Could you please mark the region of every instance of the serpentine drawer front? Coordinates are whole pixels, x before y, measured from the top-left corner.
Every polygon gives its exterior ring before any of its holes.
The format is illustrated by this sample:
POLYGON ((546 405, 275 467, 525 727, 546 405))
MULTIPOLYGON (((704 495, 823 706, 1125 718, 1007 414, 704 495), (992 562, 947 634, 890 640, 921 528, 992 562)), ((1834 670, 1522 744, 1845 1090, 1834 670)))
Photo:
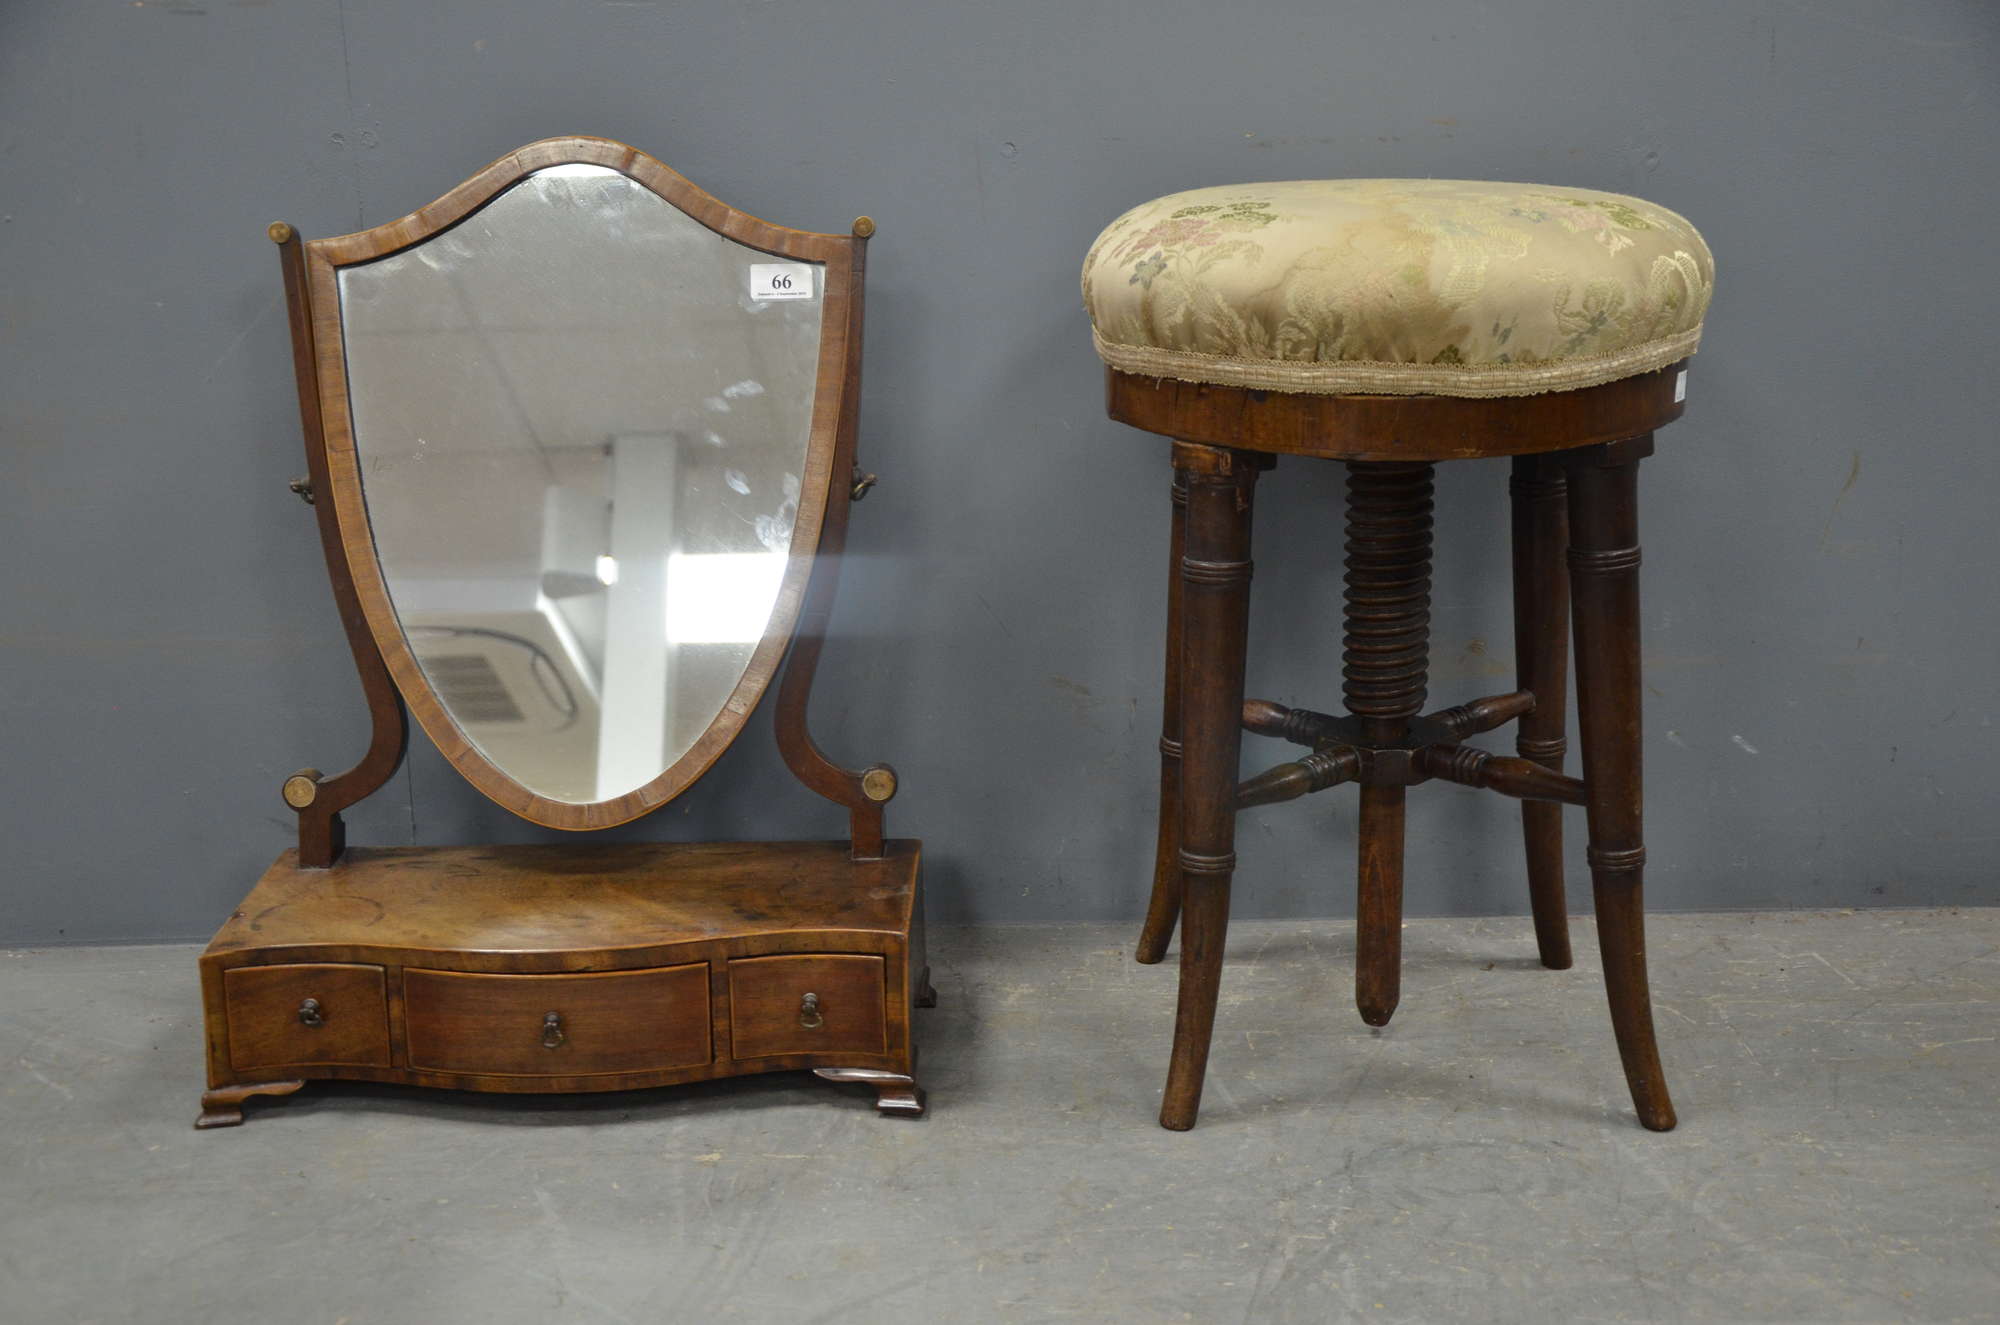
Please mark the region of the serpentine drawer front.
POLYGON ((923 944, 919 842, 889 838, 879 858, 855 858, 852 843, 626 843, 346 849, 332 868, 307 868, 289 851, 266 872, 201 958, 207 1076, 198 1127, 225 1128, 241 1123, 246 1099, 288 1095, 319 1078, 525 1094, 618 1091, 769 1072, 818 1072, 820 1080, 868 1086, 885 1116, 921 1114, 924 1094, 915 1081, 910 1009, 932 1002, 923 944))
POLYGON ((406 1034, 412 1068, 483 1074, 547 1076, 638 1072, 704 1065, 712 1058, 707 964, 702 962, 664 968, 572 975, 497 975, 409 969, 404 972, 406 1034))
POLYGON ((374 965, 324 964, 285 964, 232 968, 223 973, 230 1062, 237 1070, 296 1065, 390 1065, 385 969, 374 965))
POLYGON ((736 959, 729 962, 732 1056, 739 1060, 778 1055, 838 1052, 883 1053, 886 1047, 885 963, 882 957, 865 955, 783 955, 736 959))

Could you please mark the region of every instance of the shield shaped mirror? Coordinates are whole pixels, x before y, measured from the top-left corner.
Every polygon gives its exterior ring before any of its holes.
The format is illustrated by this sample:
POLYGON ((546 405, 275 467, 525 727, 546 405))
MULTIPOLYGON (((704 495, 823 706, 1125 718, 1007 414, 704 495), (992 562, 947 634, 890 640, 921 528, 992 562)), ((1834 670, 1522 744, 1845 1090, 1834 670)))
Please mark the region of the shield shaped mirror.
POLYGON ((764 678, 748 675, 766 637, 790 628, 778 612, 790 565, 814 552, 796 545, 812 440, 826 288, 824 264, 766 253, 718 233, 636 180, 604 165, 568 162, 529 172, 452 226, 384 256, 334 271, 353 459, 380 577, 401 640, 437 707, 484 762, 538 799, 571 805, 610 802, 658 782, 714 730, 731 705, 754 705, 764 678))

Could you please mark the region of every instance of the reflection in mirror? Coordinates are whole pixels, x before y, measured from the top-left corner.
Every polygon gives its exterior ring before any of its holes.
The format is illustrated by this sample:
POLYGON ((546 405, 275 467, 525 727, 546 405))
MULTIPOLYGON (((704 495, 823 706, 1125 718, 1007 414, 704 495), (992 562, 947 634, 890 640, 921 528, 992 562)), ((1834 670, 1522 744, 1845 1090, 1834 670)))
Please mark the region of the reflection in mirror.
POLYGON ((771 617, 788 558, 805 469, 823 301, 820 265, 785 261, 719 236, 626 176, 599 166, 567 165, 537 171, 449 230, 389 257, 338 272, 353 431, 369 518, 386 585, 414 655, 441 703, 490 762, 534 793, 563 802, 607 801, 649 784, 700 740, 741 680, 771 617))

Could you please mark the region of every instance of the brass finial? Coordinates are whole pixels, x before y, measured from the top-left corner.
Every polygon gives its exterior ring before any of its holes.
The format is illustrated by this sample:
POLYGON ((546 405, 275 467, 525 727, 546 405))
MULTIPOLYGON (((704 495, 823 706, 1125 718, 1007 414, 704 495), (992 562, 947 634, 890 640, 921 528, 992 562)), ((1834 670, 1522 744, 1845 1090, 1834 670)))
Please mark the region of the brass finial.
POLYGON ((871 237, 875 233, 876 224, 871 217, 864 215, 856 218, 853 224, 852 231, 855 236, 864 239, 871 237))
POLYGON ((288 805, 295 809, 303 809, 311 805, 316 799, 320 774, 318 769, 306 769, 292 775, 282 783, 282 797, 288 805))
POLYGON ((862 775, 861 784, 864 795, 874 802, 887 802, 897 791, 897 780, 894 771, 886 765, 877 765, 866 770, 862 775))
POLYGON ((293 239, 294 229, 289 223, 278 221, 270 224, 267 228, 267 234, 273 243, 282 245, 293 239))

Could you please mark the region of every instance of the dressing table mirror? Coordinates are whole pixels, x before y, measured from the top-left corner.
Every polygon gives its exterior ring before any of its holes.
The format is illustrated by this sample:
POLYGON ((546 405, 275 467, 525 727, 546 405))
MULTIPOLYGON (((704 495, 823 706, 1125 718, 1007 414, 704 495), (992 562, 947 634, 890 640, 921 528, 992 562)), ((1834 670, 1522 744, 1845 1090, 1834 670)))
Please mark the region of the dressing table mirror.
POLYGON ((882 810, 897 788, 888 765, 849 769, 823 755, 806 728, 808 700, 832 605, 849 509, 874 480, 855 464, 867 217, 846 236, 787 230, 732 209, 642 152, 602 139, 569 136, 520 148, 414 214, 360 233, 305 242, 286 224, 269 228, 280 250, 309 474, 292 484, 316 517, 332 588, 373 722, 366 754, 344 773, 303 770, 282 783, 299 838, 268 870, 200 958, 209 1079, 198 1127, 240 1124, 246 1097, 290 1094, 311 1079, 352 1079, 501 1092, 598 1092, 789 1069, 872 1087, 884 1113, 920 1114, 910 1009, 933 1002, 923 948, 918 841, 885 839, 882 810), (799 843, 574 843, 478 847, 349 847, 340 812, 383 786, 404 759, 409 712, 457 770, 497 804, 539 825, 578 832, 618 825, 668 805, 721 757, 770 690, 781 756, 806 787, 848 809, 849 840, 799 843))

